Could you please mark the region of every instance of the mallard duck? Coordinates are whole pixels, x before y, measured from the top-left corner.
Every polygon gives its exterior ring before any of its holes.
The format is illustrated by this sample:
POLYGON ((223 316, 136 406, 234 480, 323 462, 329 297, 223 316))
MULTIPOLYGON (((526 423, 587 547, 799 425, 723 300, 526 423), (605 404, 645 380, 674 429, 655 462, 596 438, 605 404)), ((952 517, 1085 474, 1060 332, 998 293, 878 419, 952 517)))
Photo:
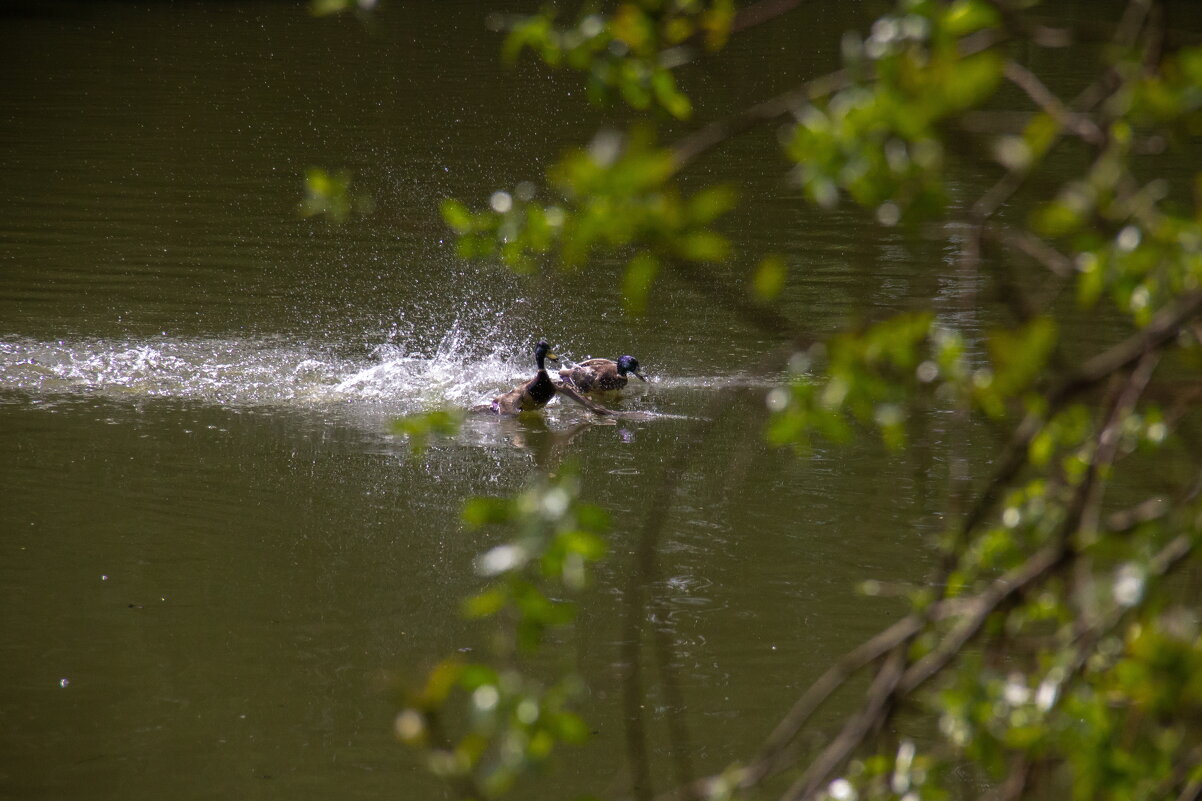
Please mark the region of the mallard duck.
POLYGON ((608 415, 610 411, 584 398, 572 388, 552 382, 545 368, 545 360, 558 362, 559 357, 550 351, 550 345, 545 341, 540 341, 533 352, 538 370, 533 379, 493 399, 489 405, 475 408, 480 411, 486 411, 503 415, 512 415, 543 408, 558 393, 562 393, 597 414, 608 415))
POLYGON ((560 370, 559 374, 564 384, 570 384, 582 393, 620 390, 628 384, 627 374, 633 374, 646 383, 647 379, 640 371, 640 365, 635 357, 628 355, 622 355, 615 361, 603 358, 589 359, 572 368, 560 370))

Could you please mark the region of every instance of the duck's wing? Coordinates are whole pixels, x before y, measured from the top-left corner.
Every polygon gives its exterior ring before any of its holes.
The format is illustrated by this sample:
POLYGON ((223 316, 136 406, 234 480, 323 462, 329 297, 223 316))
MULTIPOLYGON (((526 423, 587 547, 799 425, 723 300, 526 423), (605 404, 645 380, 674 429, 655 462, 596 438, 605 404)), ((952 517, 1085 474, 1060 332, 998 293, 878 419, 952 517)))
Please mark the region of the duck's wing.
POLYGON ((494 398, 490 407, 493 412, 500 414, 515 414, 521 411, 521 401, 526 387, 520 386, 494 398))
POLYGON ((596 369, 603 369, 609 365, 613 365, 616 369, 616 363, 612 360, 604 358, 592 358, 579 363, 580 366, 596 369))
POLYGON ((567 383, 558 383, 556 386, 557 391, 596 414, 606 416, 614 414, 614 412, 586 398, 567 383))
POLYGON ((580 391, 589 391, 596 380, 598 376, 598 371, 586 363, 568 369, 560 370, 560 376, 561 380, 572 385, 580 391))

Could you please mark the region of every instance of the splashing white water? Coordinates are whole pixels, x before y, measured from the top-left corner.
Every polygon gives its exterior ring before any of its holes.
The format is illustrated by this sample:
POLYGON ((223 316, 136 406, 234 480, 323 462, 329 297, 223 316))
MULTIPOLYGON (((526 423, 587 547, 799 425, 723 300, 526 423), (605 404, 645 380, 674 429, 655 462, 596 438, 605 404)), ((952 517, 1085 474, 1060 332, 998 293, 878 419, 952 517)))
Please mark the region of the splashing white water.
POLYGON ((35 394, 88 394, 119 398, 178 398, 234 406, 352 403, 383 404, 393 411, 407 412, 447 405, 467 406, 488 399, 531 373, 530 345, 496 346, 482 353, 456 325, 430 354, 420 354, 395 345, 381 345, 362 357, 344 356, 334 349, 278 340, 184 340, 167 338, 144 341, 93 339, 48 342, 25 339, 0 339, 0 390, 14 390, 35 394))

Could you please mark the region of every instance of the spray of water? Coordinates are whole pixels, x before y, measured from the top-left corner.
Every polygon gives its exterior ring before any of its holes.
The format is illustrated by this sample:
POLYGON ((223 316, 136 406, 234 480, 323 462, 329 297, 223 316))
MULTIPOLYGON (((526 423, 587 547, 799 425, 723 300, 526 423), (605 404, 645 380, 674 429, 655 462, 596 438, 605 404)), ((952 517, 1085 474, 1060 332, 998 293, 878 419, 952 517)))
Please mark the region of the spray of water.
POLYGON ((89 394, 112 398, 177 398, 231 406, 361 404, 380 405, 397 414, 446 406, 470 406, 503 391, 531 372, 530 343, 511 336, 478 336, 456 322, 433 348, 413 349, 402 343, 383 344, 362 355, 346 356, 337 349, 275 339, 239 340, 166 338, 140 341, 105 339, 39 341, 22 338, 0 339, 0 390, 42 395, 89 394))

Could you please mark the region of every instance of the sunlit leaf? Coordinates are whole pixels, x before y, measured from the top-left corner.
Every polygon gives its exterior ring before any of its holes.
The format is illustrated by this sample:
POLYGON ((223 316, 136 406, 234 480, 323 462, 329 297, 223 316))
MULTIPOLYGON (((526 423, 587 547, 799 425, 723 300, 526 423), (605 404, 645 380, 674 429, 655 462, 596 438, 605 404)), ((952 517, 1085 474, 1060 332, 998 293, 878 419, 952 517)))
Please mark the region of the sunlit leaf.
POLYGON ((1050 317, 1039 317, 1020 329, 1012 331, 997 331, 989 339, 989 348, 994 367, 994 381, 996 390, 1004 396, 1010 396, 1027 388, 1041 373, 1056 342, 1057 326, 1050 317))

